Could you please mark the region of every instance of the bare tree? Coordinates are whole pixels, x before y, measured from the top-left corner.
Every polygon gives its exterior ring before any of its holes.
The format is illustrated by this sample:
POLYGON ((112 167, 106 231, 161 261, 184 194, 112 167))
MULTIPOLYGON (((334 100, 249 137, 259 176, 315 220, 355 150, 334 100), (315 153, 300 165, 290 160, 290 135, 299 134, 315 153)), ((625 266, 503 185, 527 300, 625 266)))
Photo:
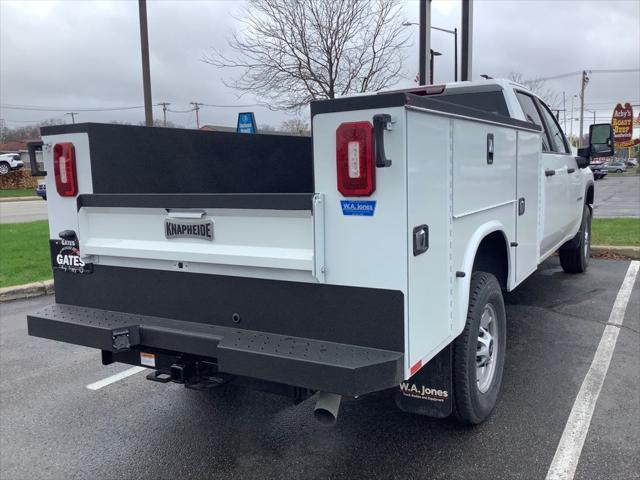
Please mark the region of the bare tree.
POLYGON ((310 132, 309 123, 301 118, 294 118, 282 122, 279 130, 285 132, 290 133, 294 135, 301 136, 309 136, 310 132))
POLYGON ((537 79, 525 79, 521 73, 517 72, 510 72, 508 76, 509 79, 526 87, 541 98, 542 98, 547 105, 552 108, 560 106, 560 94, 548 86, 545 80, 537 79))
POLYGON ((231 37, 228 42, 233 54, 229 54, 213 49, 201 59, 217 67, 237 69, 240 75, 226 84, 245 93, 250 92, 256 95, 262 103, 272 109, 298 109, 315 99, 331 98, 352 93, 376 91, 394 85, 399 79, 405 57, 402 47, 408 43, 408 36, 404 27, 399 0, 250 0, 239 19, 243 28, 231 37))

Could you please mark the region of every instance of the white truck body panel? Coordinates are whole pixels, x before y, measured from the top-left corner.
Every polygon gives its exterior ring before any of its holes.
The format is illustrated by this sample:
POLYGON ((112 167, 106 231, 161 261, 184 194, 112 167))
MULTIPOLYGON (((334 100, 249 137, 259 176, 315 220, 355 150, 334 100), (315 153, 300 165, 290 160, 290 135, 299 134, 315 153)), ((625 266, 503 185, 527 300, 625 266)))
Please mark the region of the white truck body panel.
MULTIPOLYGON (((541 132, 531 129, 410 106, 320 113, 312 118, 315 198, 312 211, 204 209, 204 216, 214 221, 214 242, 192 239, 166 239, 162 229, 168 211, 160 208, 124 208, 82 207, 78 213, 75 199, 56 196, 53 175, 48 176, 50 232, 53 240, 61 230, 77 230, 82 258, 95 264, 161 270, 182 270, 192 272, 400 291, 404 296, 404 378, 408 378, 462 333, 466 320, 471 276, 478 247, 488 235, 498 233, 503 238, 508 270, 504 288, 512 290, 535 270, 538 264, 578 231, 589 173, 569 173, 576 160, 570 155, 541 153, 541 132), (376 168, 376 192, 362 199, 376 203, 372 216, 345 215, 340 205, 345 199, 336 187, 336 130, 341 123, 367 121, 381 112, 392 115, 392 130, 384 132, 385 153, 393 162, 389 168, 376 168), (429 227, 429 249, 424 254, 413 255, 413 228, 423 224, 429 227), (492 135, 492 161, 488 157, 488 135, 492 135), (554 176, 544 176, 545 169, 554 169, 554 176)), ((76 150, 79 194, 92 193, 89 141, 86 133, 45 136, 45 145, 73 141, 76 150)), ((498 81, 505 91, 505 98, 513 118, 525 121, 511 87, 498 81)), ((51 154, 45 147, 44 164, 51 171, 51 154)))

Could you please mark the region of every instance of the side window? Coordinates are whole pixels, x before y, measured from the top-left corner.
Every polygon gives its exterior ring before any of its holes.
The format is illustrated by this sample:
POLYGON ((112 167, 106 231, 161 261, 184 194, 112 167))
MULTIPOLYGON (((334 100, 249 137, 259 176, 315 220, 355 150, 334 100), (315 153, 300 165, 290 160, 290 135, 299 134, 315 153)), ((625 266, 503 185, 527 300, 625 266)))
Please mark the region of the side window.
POLYGON ((560 153, 570 153, 566 139, 555 117, 544 103, 540 101, 539 103, 547 128, 551 141, 551 145, 552 151, 560 153))
POLYGON ((542 136, 542 151, 551 151, 549 139, 548 135, 545 129, 545 125, 540 116, 534 100, 531 96, 521 92, 516 92, 516 96, 524 112, 526 120, 539 126, 543 129, 542 136))

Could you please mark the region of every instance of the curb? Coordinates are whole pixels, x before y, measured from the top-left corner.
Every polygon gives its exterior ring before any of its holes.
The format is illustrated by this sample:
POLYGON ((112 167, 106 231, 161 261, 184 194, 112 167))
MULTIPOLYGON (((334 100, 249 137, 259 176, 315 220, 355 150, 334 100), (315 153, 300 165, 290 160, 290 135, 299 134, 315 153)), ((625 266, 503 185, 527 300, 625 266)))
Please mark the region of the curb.
POLYGON ((591 256, 613 256, 619 258, 638 260, 640 259, 640 247, 628 246, 595 246, 591 245, 591 256))
POLYGON ((32 201, 41 200, 41 198, 37 196, 25 196, 23 197, 1 197, 0 199, 0 203, 3 202, 9 202, 28 201, 32 201))
POLYGON ((54 292, 53 280, 46 280, 22 285, 0 288, 0 303, 8 302, 12 300, 23 299, 44 295, 51 294, 54 292))

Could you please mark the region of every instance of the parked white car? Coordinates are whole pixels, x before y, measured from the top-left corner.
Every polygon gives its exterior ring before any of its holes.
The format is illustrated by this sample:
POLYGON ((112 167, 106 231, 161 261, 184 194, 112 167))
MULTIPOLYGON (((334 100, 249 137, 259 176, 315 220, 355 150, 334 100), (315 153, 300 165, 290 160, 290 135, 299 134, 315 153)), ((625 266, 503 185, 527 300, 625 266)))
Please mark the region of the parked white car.
POLYGON ((0 175, 5 175, 11 171, 21 169, 24 165, 22 161, 19 153, 8 153, 0 155, 0 175))

